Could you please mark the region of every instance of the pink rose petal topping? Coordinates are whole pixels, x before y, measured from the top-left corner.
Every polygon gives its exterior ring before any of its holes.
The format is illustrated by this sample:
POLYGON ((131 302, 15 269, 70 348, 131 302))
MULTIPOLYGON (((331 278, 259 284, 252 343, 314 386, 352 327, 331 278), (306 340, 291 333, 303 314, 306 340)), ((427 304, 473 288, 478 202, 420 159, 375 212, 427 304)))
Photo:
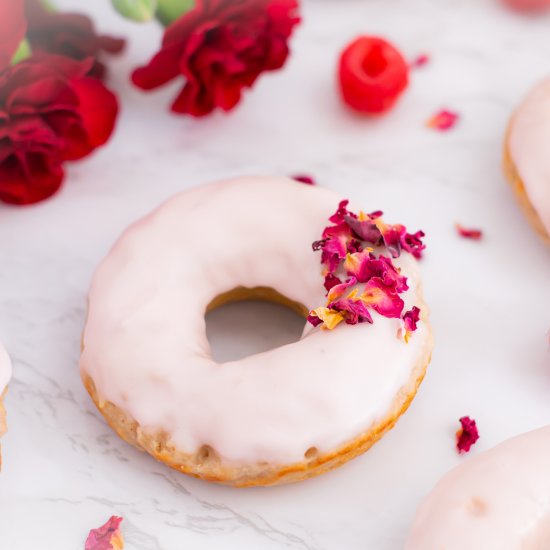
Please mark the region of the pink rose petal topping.
POLYGON ((465 453, 469 452, 471 448, 477 441, 479 437, 476 421, 467 416, 466 416, 459 419, 462 427, 456 432, 457 440, 456 446, 459 453, 465 453))
POLYGON ((90 530, 89 534, 86 540, 85 546, 85 550, 122 550, 124 547, 124 541, 120 529, 120 524, 124 518, 112 516, 105 524, 98 528, 90 530))
POLYGON ((448 110, 441 110, 430 118, 426 123, 429 128, 434 129, 440 131, 447 131, 451 129, 455 126, 459 119, 458 113, 448 110))
POLYGON ((305 174, 299 174, 291 176, 291 178, 299 182, 309 185, 316 185, 316 183, 313 177, 309 175, 305 174))
POLYGON ((413 68, 417 68, 422 67, 426 65, 430 62, 430 57, 427 53, 422 53, 417 56, 417 57, 413 59, 410 65, 413 68))
POLYGON ((455 226, 458 233, 461 237, 473 240, 480 240, 483 236, 483 232, 479 229, 465 228, 457 223, 455 226))
POLYGON ((331 330, 343 321, 347 324, 373 323, 372 310, 385 317, 403 319, 407 337, 416 329, 420 310, 416 307, 403 315, 404 301, 399 295, 408 290, 407 279, 393 263, 392 258, 397 258, 404 251, 419 259, 425 247, 422 240, 424 234, 421 230, 411 235, 403 225, 391 225, 383 223, 381 211, 355 214, 348 209, 348 200, 343 200, 329 220, 332 224, 325 228, 321 239, 312 243, 312 250, 321 252, 321 262, 324 267, 324 286, 327 292, 327 304, 310 311, 308 320, 313 326, 331 330))

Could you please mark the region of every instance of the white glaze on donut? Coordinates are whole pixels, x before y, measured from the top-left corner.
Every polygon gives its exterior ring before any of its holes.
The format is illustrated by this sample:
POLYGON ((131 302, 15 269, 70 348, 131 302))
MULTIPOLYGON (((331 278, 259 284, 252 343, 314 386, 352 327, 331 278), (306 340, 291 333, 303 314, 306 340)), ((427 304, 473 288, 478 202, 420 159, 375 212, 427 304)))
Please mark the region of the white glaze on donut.
MULTIPOLYGON (((269 287, 312 310, 326 301, 319 255, 311 251, 311 243, 318 239, 341 198, 336 193, 282 178, 257 178, 249 177, 206 185, 179 194, 125 232, 96 271, 89 295, 89 309, 80 368, 93 379, 100 396, 124 410, 146 430, 167 432, 178 449, 192 453, 203 445, 211 445, 225 461, 237 463, 287 463, 302 460, 307 449, 314 446, 324 453, 358 436, 387 414, 390 404, 423 356, 432 335, 422 321, 407 345, 395 337, 402 321, 373 314, 375 324, 343 325, 330 332, 306 326, 301 341, 236 361, 218 364, 212 359, 205 331, 204 310, 214 297, 238 287, 269 287)), ((409 278, 410 291, 403 295, 407 309, 413 306, 418 274, 417 262, 407 253, 396 262, 409 278)))
POLYGON ((540 218, 546 230, 550 235, 550 79, 547 79, 533 89, 516 111, 511 123, 509 139, 509 147, 511 158, 522 181, 530 201, 540 218))
POLYGON ((0 342, 0 396, 6 387, 11 377, 12 372, 12 368, 10 359, 5 349, 0 342))
POLYGON ((510 439, 490 450, 467 460, 444 476, 420 506, 406 546, 406 550, 546 550, 550 548, 550 426, 510 439))

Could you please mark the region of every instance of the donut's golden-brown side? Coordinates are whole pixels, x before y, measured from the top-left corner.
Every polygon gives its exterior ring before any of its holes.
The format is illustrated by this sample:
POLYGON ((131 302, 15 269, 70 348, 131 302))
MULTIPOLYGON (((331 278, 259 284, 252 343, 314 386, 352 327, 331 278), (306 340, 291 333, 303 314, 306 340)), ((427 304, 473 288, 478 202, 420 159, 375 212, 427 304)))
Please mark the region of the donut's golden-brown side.
MULTIPOLYGON (((142 429, 140 425, 124 411, 114 404, 103 399, 99 394, 91 377, 82 371, 83 382, 92 399, 112 429, 123 439, 132 445, 150 454, 156 459, 181 472, 199 478, 237 487, 266 486, 290 483, 316 476, 329 471, 365 452, 396 424, 397 420, 408 408, 422 381, 431 358, 433 343, 427 315, 428 310, 422 299, 421 289, 417 289, 417 295, 423 322, 427 324, 431 335, 427 340, 421 359, 412 371, 409 380, 396 395, 387 416, 357 435, 357 437, 331 452, 322 455, 316 448, 307 450, 303 461, 290 464, 276 464, 262 463, 250 465, 241 465, 225 464, 212 447, 204 446, 192 454, 182 452, 170 444, 168 434, 161 431, 154 433, 142 429)), ((213 309, 226 303, 252 299, 260 299, 284 304, 300 313, 307 315, 307 309, 302 305, 289 300, 272 289, 260 287, 255 289, 238 288, 214 299, 208 309, 213 309)))
POLYGON ((510 153, 509 138, 507 138, 505 143, 503 159, 503 168, 505 176, 511 186, 524 213, 534 228, 547 244, 550 244, 550 236, 546 230, 534 206, 530 201, 526 191, 525 186, 520 176, 510 153))
MULTIPOLYGON (((6 415, 6 411, 3 402, 3 400, 7 391, 7 387, 0 395, 0 437, 2 437, 7 431, 6 415)), ((0 470, 2 463, 1 450, 1 446, 0 448, 0 470)))

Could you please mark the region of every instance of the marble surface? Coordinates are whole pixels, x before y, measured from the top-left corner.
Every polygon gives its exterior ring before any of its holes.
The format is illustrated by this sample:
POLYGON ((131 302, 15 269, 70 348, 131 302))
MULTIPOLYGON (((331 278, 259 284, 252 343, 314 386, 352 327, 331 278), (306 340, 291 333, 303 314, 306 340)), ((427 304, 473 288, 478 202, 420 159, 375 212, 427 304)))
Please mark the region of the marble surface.
MULTIPOLYGON (((118 130, 109 145, 85 161, 69 166, 66 186, 54 199, 30 208, 0 207, 0 334, 14 361, 14 376, 7 399, 10 431, 3 441, 4 466, 0 477, 0 547, 12 550, 81 549, 88 529, 104 522, 111 514, 123 515, 128 550, 282 550, 400 550, 418 502, 444 472, 464 459, 454 451, 454 434, 459 417, 468 413, 477 419, 482 434, 474 455, 515 434, 550 422, 550 356, 548 352, 550 250, 541 243, 524 220, 499 170, 502 140, 510 111, 530 86, 550 71, 549 16, 531 19, 512 14, 491 0, 303 0, 304 22, 295 35, 292 58, 283 71, 265 76, 236 112, 198 121, 170 116, 165 107, 178 86, 147 96, 128 85, 128 72, 155 49, 161 31, 153 24, 138 26, 116 17, 106 0, 85 3, 102 30, 124 34, 131 42, 124 56, 112 61, 110 84, 120 95, 123 106, 118 130), (180 189, 217 178, 246 173, 285 174, 311 172, 320 183, 363 202, 366 209, 385 209, 387 217, 427 231, 428 250, 423 266, 426 294, 431 305, 437 345, 428 375, 413 405, 394 430, 365 455, 328 475, 296 485, 267 489, 235 490, 208 484, 175 473, 120 441, 101 419, 81 385, 77 367, 87 288, 93 268, 126 225, 180 189), (413 73, 410 89, 394 112, 376 121, 357 119, 343 108, 335 92, 334 75, 338 51, 349 40, 361 32, 380 33, 393 39, 411 58, 424 51, 433 56, 431 64, 413 73), (455 130, 445 135, 425 129, 424 121, 441 106, 457 110, 463 117, 455 130), (482 227, 487 237, 479 243, 458 239, 453 222, 482 227)), ((295 337, 292 319, 279 311, 256 333, 245 330, 256 325, 253 308, 241 310, 231 338, 223 331, 228 312, 211 319, 210 330, 220 355, 240 353, 295 337)), ((57 0, 60 7, 81 7, 80 0, 57 0)))

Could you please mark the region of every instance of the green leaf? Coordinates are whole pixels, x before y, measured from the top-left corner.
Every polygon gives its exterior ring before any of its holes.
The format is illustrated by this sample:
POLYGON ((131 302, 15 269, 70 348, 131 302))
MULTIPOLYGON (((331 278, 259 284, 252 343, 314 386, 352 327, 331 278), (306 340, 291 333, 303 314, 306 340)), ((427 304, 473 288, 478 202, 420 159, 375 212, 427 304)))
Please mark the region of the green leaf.
POLYGON ((150 20, 154 17, 157 6, 157 0, 111 0, 113 6, 122 16, 138 22, 145 22, 150 20))
POLYGON ((193 8, 195 4, 194 0, 158 0, 158 6, 156 16, 159 21, 166 26, 174 21, 193 8))
POLYGON ((11 64, 14 65, 19 62, 31 56, 32 52, 31 47, 27 39, 23 39, 19 45, 18 48, 12 58, 11 64))

